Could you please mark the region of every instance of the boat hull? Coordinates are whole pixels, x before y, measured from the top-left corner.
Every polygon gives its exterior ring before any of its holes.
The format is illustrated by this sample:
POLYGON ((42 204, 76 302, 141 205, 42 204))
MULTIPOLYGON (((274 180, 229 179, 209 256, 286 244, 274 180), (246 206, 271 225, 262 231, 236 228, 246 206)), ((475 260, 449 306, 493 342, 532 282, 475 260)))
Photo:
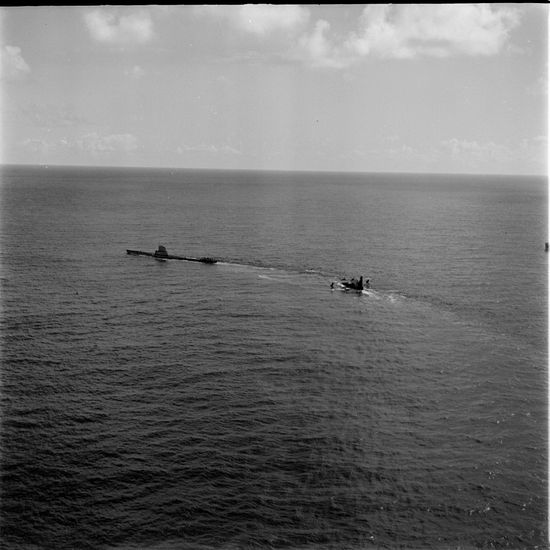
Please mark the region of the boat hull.
POLYGON ((356 288, 352 286, 347 285, 339 281, 331 283, 331 288, 332 290, 336 290, 353 293, 362 294, 366 294, 368 295, 367 289, 366 287, 360 288, 356 288))

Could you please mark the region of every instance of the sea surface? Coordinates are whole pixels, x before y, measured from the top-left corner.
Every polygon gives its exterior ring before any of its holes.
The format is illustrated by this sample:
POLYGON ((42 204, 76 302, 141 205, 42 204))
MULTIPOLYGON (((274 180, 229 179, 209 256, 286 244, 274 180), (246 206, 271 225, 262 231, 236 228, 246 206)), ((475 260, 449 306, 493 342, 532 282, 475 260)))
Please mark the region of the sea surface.
POLYGON ((455 549, 500 548, 527 549, 548 548, 548 268, 548 195, 546 177, 181 170, 7 166, 1 169, 0 205, 1 347, 1 474, 0 537, 2 549, 455 549), (127 248, 153 252, 160 243, 177 255, 217 257, 216 265, 126 255, 127 248), (361 275, 370 279, 372 289, 363 293, 330 290, 331 281, 361 275))

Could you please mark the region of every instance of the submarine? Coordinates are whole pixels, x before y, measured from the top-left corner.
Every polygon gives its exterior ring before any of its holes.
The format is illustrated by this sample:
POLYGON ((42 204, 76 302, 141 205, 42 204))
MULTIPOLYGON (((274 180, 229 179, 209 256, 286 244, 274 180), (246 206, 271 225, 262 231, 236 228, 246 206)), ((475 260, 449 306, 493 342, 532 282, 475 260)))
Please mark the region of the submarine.
POLYGON ((163 245, 159 245, 157 250, 154 253, 137 250, 127 249, 127 254, 132 255, 140 255, 152 257, 156 259, 161 261, 170 259, 175 260, 179 260, 197 262, 208 264, 213 264, 217 263, 217 259, 210 257, 198 257, 200 258, 181 256, 168 254, 167 249, 163 245))

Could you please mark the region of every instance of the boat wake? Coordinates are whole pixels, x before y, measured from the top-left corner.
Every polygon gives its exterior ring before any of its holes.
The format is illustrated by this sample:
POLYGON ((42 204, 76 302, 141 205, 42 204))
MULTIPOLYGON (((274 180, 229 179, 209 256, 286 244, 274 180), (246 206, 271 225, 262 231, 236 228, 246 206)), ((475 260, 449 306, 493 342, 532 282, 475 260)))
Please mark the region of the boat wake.
POLYGON ((406 299, 405 295, 396 290, 385 290, 368 288, 370 289, 357 290, 349 289, 342 286, 335 286, 329 290, 332 292, 341 293, 362 298, 369 298, 369 300, 378 301, 388 303, 393 305, 397 305, 401 303, 406 299))
POLYGON ((405 296, 397 290, 389 290, 366 288, 361 290, 349 288, 343 285, 341 281, 334 277, 333 273, 325 272, 319 269, 306 268, 302 269, 292 269, 270 266, 258 263, 245 263, 239 260, 219 259, 216 265, 235 271, 251 274, 266 282, 293 285, 306 284, 311 287, 327 288, 333 292, 340 292, 372 300, 388 302, 392 304, 396 304, 404 300, 405 296))

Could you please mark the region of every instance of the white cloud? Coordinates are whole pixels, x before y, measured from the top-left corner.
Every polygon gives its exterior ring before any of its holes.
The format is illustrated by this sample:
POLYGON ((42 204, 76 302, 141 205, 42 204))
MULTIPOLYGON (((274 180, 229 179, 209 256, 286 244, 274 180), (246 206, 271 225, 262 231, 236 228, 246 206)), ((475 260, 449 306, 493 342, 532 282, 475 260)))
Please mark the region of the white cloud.
POLYGON ((37 155, 44 157, 53 156, 61 152, 74 152, 74 143, 66 137, 60 137, 58 138, 50 138, 46 139, 34 138, 28 138, 19 142, 19 146, 23 148, 26 154, 37 155))
POLYGON ((41 139, 27 138, 20 143, 22 147, 30 152, 35 153, 41 153, 51 147, 46 141, 41 139))
POLYGON ((201 6, 195 9, 196 14, 226 19, 234 28, 259 36, 264 36, 270 33, 280 31, 296 31, 305 27, 309 20, 310 13, 307 8, 295 5, 245 4, 247 5, 219 6, 201 6))
POLYGON ((44 105, 38 104, 31 104, 26 107, 20 108, 20 112, 34 125, 38 127, 48 128, 63 127, 68 127, 88 124, 88 120, 82 116, 74 113, 70 108, 48 104, 44 105))
POLYGON ((101 136, 95 132, 84 135, 76 142, 78 148, 82 151, 96 154, 118 152, 130 153, 138 148, 138 142, 137 137, 132 134, 114 134, 101 136))
POLYGON ((447 151, 454 160, 463 161, 469 163, 480 161, 505 161, 509 159, 513 156, 517 157, 518 153, 507 146, 490 141, 486 142, 471 141, 463 139, 451 138, 453 139, 445 140, 441 144, 444 151, 447 151))
POLYGON ((381 169, 387 169, 388 162, 402 170, 408 170, 430 172, 483 173, 546 173, 547 163, 548 140, 546 136, 539 136, 506 143, 452 137, 434 144, 412 145, 401 142, 399 138, 393 139, 393 137, 382 138, 378 147, 366 149, 358 147, 341 155, 345 160, 366 162, 369 167, 380 165, 381 169))
POLYGON ((496 167, 508 169, 517 165, 536 169, 542 167, 547 162, 548 142, 546 136, 538 136, 530 139, 525 138, 514 144, 502 144, 491 141, 483 142, 454 138, 442 141, 440 148, 440 156, 448 156, 459 166, 471 168, 496 167))
POLYGON ((196 153, 218 154, 233 155, 242 155, 242 151, 231 146, 227 144, 219 145, 210 144, 208 145, 204 144, 194 145, 190 145, 182 144, 177 147, 176 151, 180 156, 187 152, 196 153))
POLYGON ((72 158, 76 155, 82 155, 103 158, 108 158, 115 154, 123 155, 130 154, 137 150, 138 146, 138 141, 137 137, 131 134, 118 134, 102 135, 95 132, 76 137, 60 136, 55 137, 51 135, 44 138, 28 138, 19 142, 19 146, 29 154, 38 155, 52 159, 58 158, 61 155, 65 155, 70 154, 72 158))
POLYGON ((339 51, 327 36, 330 29, 330 24, 324 20, 318 20, 312 32, 301 36, 298 42, 298 56, 304 58, 314 67, 325 67, 340 68, 350 64, 348 60, 341 55, 339 51))
POLYGON ((0 50, 0 78, 4 80, 19 80, 25 78, 31 71, 29 66, 21 54, 21 48, 10 45, 4 45, 0 50))
POLYGON ((142 78, 145 74, 145 72, 142 67, 138 65, 134 65, 133 67, 125 69, 124 74, 126 76, 131 78, 138 79, 142 78))
POLYGON ((229 145, 224 145, 219 148, 220 152, 232 155, 242 155, 242 151, 233 147, 229 145))
POLYGON ((153 23, 150 14, 144 10, 140 10, 132 12, 125 9, 97 9, 84 14, 85 22, 93 38, 97 41, 112 44, 139 44, 149 42, 153 36, 153 23))
POLYGON ((190 146, 190 145, 183 144, 178 146, 176 150, 178 154, 182 154, 185 152, 198 152, 213 153, 217 152, 217 148, 213 145, 205 145, 203 144, 190 146))
POLYGON ((512 29, 519 25, 519 12, 517 8, 505 6, 498 7, 491 4, 451 4, 433 5, 408 4, 404 5, 369 5, 363 10, 359 23, 359 29, 338 40, 328 36, 329 24, 321 20, 317 22, 313 31, 304 34, 299 41, 299 56, 313 66, 342 68, 357 62, 368 55, 386 58, 410 58, 425 56, 442 58, 457 55, 485 56, 494 55, 501 51, 512 29))
POLYGON ((494 55, 500 51, 511 31, 520 21, 517 9, 510 7, 499 7, 489 4, 452 4, 430 5, 409 4, 404 6, 372 5, 365 8, 361 17, 361 30, 347 41, 347 47, 361 55, 371 53, 384 57, 410 58, 420 55, 443 57, 457 54, 476 55, 494 55))
POLYGON ((285 41, 280 44, 286 56, 314 67, 345 68, 368 56, 387 58, 411 58, 422 56, 443 58, 456 55, 489 56, 503 51, 511 31, 520 23, 520 10, 513 6, 489 4, 407 4, 403 5, 379 4, 368 5, 362 12, 355 31, 339 35, 333 32, 329 21, 322 19, 311 21, 311 11, 306 7, 294 5, 247 4, 227 6, 199 6, 194 9, 196 14, 225 20, 235 29, 260 37, 264 37, 286 30, 285 41), (295 39, 289 42, 289 34, 295 39))
POLYGON ((542 96, 544 97, 548 95, 548 76, 540 76, 533 85, 529 86, 526 90, 527 94, 533 96, 538 97, 542 96))

